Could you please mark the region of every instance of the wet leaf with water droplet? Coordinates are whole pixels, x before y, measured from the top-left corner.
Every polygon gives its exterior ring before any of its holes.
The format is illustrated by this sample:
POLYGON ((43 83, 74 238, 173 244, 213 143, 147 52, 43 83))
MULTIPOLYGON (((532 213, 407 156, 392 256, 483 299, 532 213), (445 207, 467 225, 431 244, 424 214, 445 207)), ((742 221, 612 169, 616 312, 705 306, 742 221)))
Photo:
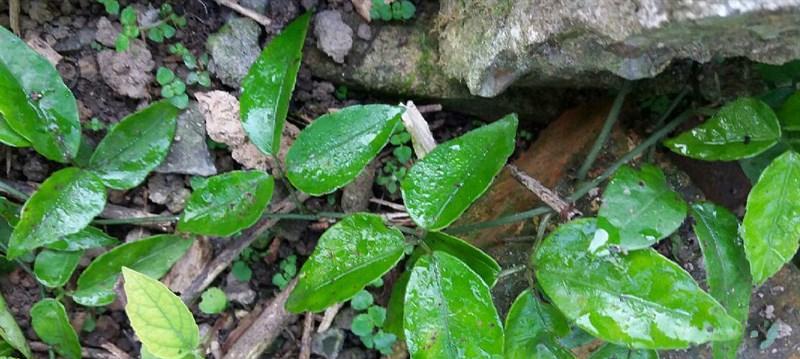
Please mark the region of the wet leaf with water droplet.
POLYGON ((428 230, 438 230, 446 227, 458 218, 476 199, 482 195, 505 164, 508 158, 514 151, 516 130, 518 121, 516 115, 511 114, 491 124, 471 131, 457 138, 439 145, 411 168, 401 184, 402 193, 408 213, 417 224, 428 230))
POLYGON ((29 147, 31 144, 24 138, 15 131, 13 130, 0 112, 0 143, 2 143, 14 147, 29 147))
POLYGON ((47 344, 51 345, 55 352, 62 357, 70 359, 78 359, 82 358, 81 347, 76 333, 70 322, 64 307, 57 299, 47 298, 36 303, 30 310, 31 320, 31 324, 38 337, 47 344))
POLYGON ((267 207, 272 196, 274 185, 274 181, 272 177, 261 171, 233 171, 206 179, 200 188, 195 188, 187 203, 186 207, 177 227, 179 231, 187 232, 211 236, 229 236, 256 223, 267 207))
POLYGON ((404 306, 405 295, 409 278, 410 280, 411 271, 404 271, 394 283, 387 306, 387 315, 384 327, 383 328, 385 332, 394 334, 399 340, 405 340, 405 336, 403 328, 404 306))
POLYGON ((70 279, 78 264, 83 254, 83 251, 60 251, 45 249, 37 254, 34 264, 34 272, 37 280, 48 288, 55 288, 63 286, 70 279))
POLYGON ((745 215, 743 220, 741 233, 754 284, 760 285, 779 270, 791 259, 798 249, 798 238, 800 238, 800 155, 790 149, 774 160, 763 172, 748 196, 745 215))
POLYGON ((561 225, 542 242, 532 259, 537 281, 542 289, 565 316, 591 335, 606 341, 641 349, 676 349, 710 341, 733 340, 740 334, 742 327, 737 320, 729 316, 721 305, 701 289, 687 272, 652 249, 635 250, 626 255, 614 254, 601 256, 590 253, 587 249, 597 229, 597 219, 583 218, 561 225))
POLYGON ((388 142, 404 111, 402 107, 383 105, 360 105, 347 107, 338 111, 321 116, 301 132, 288 152, 286 160, 287 170, 287 177, 292 184, 304 192, 316 196, 330 193, 354 180, 367 165, 388 142))
POLYGON ((637 349, 630 349, 623 346, 607 343, 592 353, 589 359, 658 359, 659 357, 658 352, 653 350, 637 349))
POLYGON ((781 132, 779 121, 773 110, 766 104, 758 99, 748 98, 741 98, 733 102, 725 105, 710 119, 698 126, 673 138, 665 140, 664 144, 674 152, 692 158, 711 161, 729 161, 756 156, 774 145, 780 140, 781 132))
POLYGON ((30 48, 20 39, 4 27, 0 27, 0 66, 0 113, 8 126, 0 126, 0 142, 20 147, 25 145, 21 138, 31 143, 35 150, 47 158, 62 163, 68 163, 77 155, 81 138, 81 130, 76 101, 70 90, 63 82, 58 72, 49 61, 30 48))
POLYGON ((242 93, 240 105, 241 119, 243 127, 253 144, 266 154, 277 155, 280 148, 280 143, 285 120, 288 112, 289 104, 295 84, 302 57, 302 51, 305 40, 311 13, 309 12, 299 17, 285 27, 283 31, 273 38, 256 61, 250 68, 247 75, 242 82, 242 93))
POLYGON ((63 237, 63 238, 45 246, 49 249, 64 251, 75 251, 103 247, 110 246, 119 243, 117 239, 110 236, 104 232, 94 227, 89 226, 77 233, 63 237))
POLYGON ((608 245, 616 245, 625 250, 634 250, 648 247, 671 234, 682 224, 687 212, 687 206, 677 193, 670 189, 661 170, 653 165, 643 165, 639 172, 628 166, 623 166, 618 169, 603 194, 603 203, 598 214, 598 225, 609 233, 608 245))
POLYGON ((80 231, 86 227, 94 217, 101 213, 106 203, 106 190, 101 181, 92 173, 71 167, 57 171, 52 174, 28 200, 22 209, 19 222, 16 226, 9 241, 8 257, 15 258, 34 249, 57 241, 63 237, 80 231))
POLYGON ((434 251, 432 255, 426 255, 419 258, 413 267, 405 295, 404 330, 409 354, 414 358, 501 358, 503 354, 503 329, 491 296, 489 288, 483 280, 463 262, 444 252, 434 251))
POLYGON ((424 239, 424 241, 431 250, 446 252, 458 258, 466 264, 482 278, 490 288, 496 283, 497 277, 501 270, 500 265, 490 256, 476 247, 456 237, 440 232, 428 232, 424 239))
POLYGON ((304 264, 298 276, 298 284, 287 300, 286 307, 289 311, 297 313, 307 311, 318 312, 333 304, 348 300, 373 281, 381 277, 399 262, 404 254, 405 245, 403 235, 398 229, 385 227, 381 217, 373 214, 359 213, 346 217, 330 228, 321 236, 313 253, 304 264))
POLYGON ((561 359, 570 359, 575 357, 571 352, 563 347, 557 342, 557 338, 568 334, 570 330, 567 320, 557 309, 548 304, 542 303, 533 296, 530 290, 526 289, 516 298, 508 312, 505 324, 505 359, 514 359, 544 358, 561 359))
POLYGON ((103 306, 112 303, 116 297, 114 286, 120 275, 122 267, 128 267, 155 278, 159 278, 165 274, 177 260, 181 258, 191 245, 193 241, 172 235, 158 235, 136 241, 123 244, 95 258, 92 262, 81 274, 77 281, 77 289, 72 295, 74 301, 84 306, 103 306))
MULTIPOLYGON (((752 280, 743 246, 738 236, 739 223, 735 215, 725 208, 714 203, 694 203, 691 208, 692 216, 695 220, 694 230, 703 253, 708 285, 710 294, 722 304, 730 315, 741 323, 744 329, 749 312, 752 280)), ((741 332, 737 338, 731 341, 712 342, 712 348, 716 359, 735 359, 737 350, 745 332, 741 332)))
POLYGON ((140 184, 152 170, 156 168, 163 160, 167 154, 175 133, 178 110, 167 101, 163 100, 153 104, 146 108, 126 117, 112 129, 98 145, 90 160, 89 169, 99 176, 107 187, 124 191, 140 184))
POLYGON ((18 351, 26 358, 32 358, 33 356, 25 336, 16 321, 14 317, 9 310, 6 302, 3 296, 0 293, 0 336, 4 341, 8 343, 18 351))

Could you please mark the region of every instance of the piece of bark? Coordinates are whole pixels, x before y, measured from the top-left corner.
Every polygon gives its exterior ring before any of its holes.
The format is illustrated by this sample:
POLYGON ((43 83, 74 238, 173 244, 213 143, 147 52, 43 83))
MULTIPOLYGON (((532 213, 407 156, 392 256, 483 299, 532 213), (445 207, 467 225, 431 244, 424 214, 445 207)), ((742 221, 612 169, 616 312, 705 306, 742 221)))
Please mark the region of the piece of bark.
POLYGON ((161 281, 174 292, 181 293, 189 287, 196 276, 204 267, 211 258, 213 254, 213 249, 209 240, 201 236, 197 236, 192 245, 184 256, 179 259, 161 281))
POLYGON ((555 211, 561 215, 564 220, 569 220, 582 214, 570 204, 565 201, 552 191, 540 183, 539 181, 520 170, 514 164, 510 164, 506 166, 511 172, 512 176, 516 179, 545 203, 555 211))
POLYGON ((436 147, 436 143, 426 121, 412 101, 408 101, 403 107, 406 109, 401 118, 406 129, 411 136, 414 151, 418 158, 421 159, 436 147))
POLYGON ((300 351, 298 359, 310 359, 311 353, 311 343, 312 335, 314 327, 314 314, 311 312, 306 312, 305 315, 300 347, 300 351))

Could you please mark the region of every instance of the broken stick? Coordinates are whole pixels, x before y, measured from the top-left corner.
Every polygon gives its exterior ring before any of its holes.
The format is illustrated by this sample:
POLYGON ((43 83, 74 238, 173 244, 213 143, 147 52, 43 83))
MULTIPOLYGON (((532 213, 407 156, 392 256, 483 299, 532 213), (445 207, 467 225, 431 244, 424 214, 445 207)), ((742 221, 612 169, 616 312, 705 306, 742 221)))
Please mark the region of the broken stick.
POLYGON ((543 185, 537 180, 528 175, 512 164, 508 164, 507 166, 515 179, 541 199, 541 200, 555 211, 561 215, 564 220, 568 220, 580 215, 582 213, 573 207, 573 206, 562 199, 554 192, 543 185))
POLYGON ((229 8, 235 11, 244 16, 248 17, 257 22, 263 26, 266 27, 271 25, 271 20, 265 16, 261 15, 250 9, 242 6, 235 0, 216 0, 217 3, 221 5, 229 8))

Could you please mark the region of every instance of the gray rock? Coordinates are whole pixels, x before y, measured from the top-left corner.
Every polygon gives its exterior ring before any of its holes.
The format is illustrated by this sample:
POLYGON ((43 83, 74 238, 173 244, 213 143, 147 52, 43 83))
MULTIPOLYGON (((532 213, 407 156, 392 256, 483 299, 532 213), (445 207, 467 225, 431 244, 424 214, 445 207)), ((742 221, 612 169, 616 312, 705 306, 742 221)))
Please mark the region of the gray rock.
POLYGON ((206 139, 205 120, 198 106, 197 102, 192 102, 188 108, 180 114, 177 120, 177 127, 174 139, 167 157, 155 171, 161 173, 176 173, 201 176, 210 176, 216 174, 217 172, 207 146, 206 139))
POLYGON ((249 283, 240 281, 230 272, 226 278, 226 284, 223 289, 227 297, 230 301, 244 305, 250 305, 255 301, 257 294, 250 286, 249 283))
POLYGON ((157 173, 149 178, 148 183, 148 198, 154 203, 164 205, 172 212, 175 213, 182 211, 185 207, 185 203, 191 193, 185 186, 182 176, 177 175, 157 173))
POLYGON ((374 161, 364 169, 356 178, 353 182, 344 187, 342 194, 341 203, 342 210, 346 213, 362 212, 367 210, 369 202, 373 195, 372 187, 374 182, 375 174, 378 162, 374 161))
POLYGON ((341 329, 333 328, 321 333, 315 333, 312 339, 311 347, 312 353, 316 354, 328 359, 337 359, 344 343, 345 333, 341 329))
POLYGON ((353 42, 353 31, 347 24, 343 22, 341 14, 335 10, 327 10, 319 13, 315 16, 314 23, 314 32, 317 38, 317 47, 328 55, 335 61, 339 63, 343 63, 345 58, 352 48, 353 42))
POLYGON ((370 40, 372 37, 372 32, 371 28, 368 24, 364 23, 358 25, 357 32, 357 36, 361 39, 367 41, 365 40, 370 40))
POLYGON ((206 43, 206 47, 211 57, 209 69, 213 74, 225 84, 238 89, 241 81, 246 75, 249 68, 259 56, 261 50, 258 44, 258 40, 262 30, 256 22, 247 18, 233 18, 217 32, 209 37, 206 43))
POLYGON ((95 40, 102 45, 110 47, 114 47, 117 38, 121 30, 118 24, 113 24, 108 18, 104 17, 100 17, 96 24, 97 29, 95 35, 95 40))
POLYGON ((350 330, 352 323, 353 319, 356 314, 354 310, 349 306, 346 306, 341 308, 339 312, 336 316, 333 323, 334 327, 345 330, 350 330))
POLYGON ((119 52, 112 50, 105 50, 100 52, 97 57, 98 66, 101 74, 105 82, 116 92, 121 95, 137 99, 149 98, 148 86, 153 80, 152 70, 154 69, 155 63, 150 52, 142 41, 137 39, 132 41, 128 50, 124 52, 119 52))
POLYGON ((269 0, 239 0, 240 4, 245 7, 251 9, 260 14, 265 14, 269 0))

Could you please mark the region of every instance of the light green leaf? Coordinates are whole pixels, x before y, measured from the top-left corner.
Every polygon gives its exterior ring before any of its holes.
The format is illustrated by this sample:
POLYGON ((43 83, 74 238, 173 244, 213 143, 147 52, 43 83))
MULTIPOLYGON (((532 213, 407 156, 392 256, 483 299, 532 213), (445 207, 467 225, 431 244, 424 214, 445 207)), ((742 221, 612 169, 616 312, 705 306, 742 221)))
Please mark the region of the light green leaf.
POLYGON ((623 346, 607 343, 591 354, 590 359, 658 359, 659 357, 658 352, 653 350, 635 349, 630 349, 623 346))
POLYGON ((576 358, 571 352, 560 345, 557 341, 558 337, 567 335, 570 329, 566 319, 559 311, 550 305, 538 301, 529 290, 525 290, 516 298, 508 312, 505 324, 505 359, 551 358, 556 359, 563 358, 567 359, 576 358))
POLYGON ((32 354, 24 334, 18 325, 15 319, 9 310, 6 302, 2 295, 0 295, 0 337, 21 353, 22 353, 25 358, 32 358, 32 354))
POLYGON ((759 180, 751 190, 747 202, 741 232, 754 284, 758 285, 762 284, 792 258, 798 249, 798 238, 800 238, 800 155, 790 150, 774 160, 763 172, 759 180))
POLYGON ((128 116, 118 123, 98 145, 90 160, 89 168, 101 178, 107 187, 120 190, 130 189, 140 184, 153 169, 159 165, 166 156, 173 139, 176 128, 176 117, 179 111, 168 102, 163 100, 153 104, 146 108, 128 116))
POLYGON ((389 138, 400 121, 404 108, 385 105, 359 105, 347 107, 336 112, 321 116, 301 132, 288 152, 286 160, 287 166, 287 177, 294 186, 306 193, 317 196, 332 192, 352 181, 380 151, 388 142, 389 138))
POLYGON ((782 142, 770 148, 764 152, 754 157, 743 159, 738 161, 741 168, 752 184, 756 183, 764 169, 776 158, 791 148, 790 146, 782 142))
MULTIPOLYGON (((738 236, 739 223, 735 215, 725 208, 711 203, 694 203, 692 207, 692 215, 695 220, 694 230, 703 253, 708 285, 710 294, 723 305, 729 314, 745 328, 749 312, 749 306, 752 280, 743 246, 738 236)), ((720 341, 711 343, 715 359, 722 359, 726 358, 735 359, 737 350, 742 340, 743 332, 737 338, 731 341, 720 341)))
POLYGON ((502 358, 504 342, 503 329, 488 286, 481 278, 465 264, 456 258, 444 252, 435 251, 432 255, 427 255, 419 258, 413 267, 405 296, 404 327, 406 341, 409 353, 413 358, 502 358))
POLYGON ((756 156, 774 145, 780 140, 781 131, 777 116, 769 106, 760 100, 751 98, 741 98, 724 106, 709 120, 697 127, 665 141, 665 145, 673 151, 681 155, 697 159, 712 161, 729 161, 756 156))
POLYGON ((135 332, 148 352, 158 357, 169 358, 181 358, 195 351, 199 344, 200 340, 198 327, 191 313, 182 301, 163 284, 145 274, 140 273, 123 266, 122 271, 124 279, 124 288, 127 299, 125 311, 135 332))
POLYGON ((490 256, 481 250, 466 242, 456 237, 440 232, 428 232, 423 240, 431 250, 446 252, 458 258, 466 264, 482 278, 490 288, 494 286, 501 269, 500 265, 490 256))
POLYGON ((34 264, 34 272, 38 281, 49 288, 55 288, 63 286, 70 279, 78 264, 83 254, 83 251, 58 251, 46 249, 37 254, 34 264))
POLYGON ((159 235, 123 244, 97 257, 81 274, 77 282, 77 289, 72 295, 74 301, 85 306, 103 306, 112 303, 116 297, 114 286, 119 277, 122 267, 128 267, 155 278, 159 278, 167 272, 177 260, 181 258, 191 245, 192 240, 170 235, 159 235))
POLYGON ((785 101, 777 112, 777 115, 782 127, 784 130, 795 131, 800 130, 800 91, 797 91, 785 101))
POLYGON ((283 31, 271 40, 255 63, 251 66, 246 77, 242 80, 242 93, 240 107, 242 126, 253 144, 266 154, 276 156, 280 147, 280 143, 283 129, 302 56, 302 51, 311 16, 311 12, 302 15, 285 27, 283 31))
POLYGON ((542 242, 532 259, 537 281, 541 288, 564 315, 589 334, 606 341, 635 348, 648 349, 676 349, 710 341, 733 340, 740 334, 742 327, 737 320, 729 316, 721 305, 701 289, 687 272, 652 249, 636 250, 626 255, 612 254, 601 256, 592 254, 589 249, 598 231, 596 219, 584 218, 561 225, 542 242))
POLYGON ((34 330, 41 340, 50 345, 61 356, 70 359, 78 359, 82 358, 81 349, 77 335, 71 325, 65 309, 59 301, 51 298, 47 298, 36 303, 31 309, 31 323, 34 330))
MULTIPOLYGON (((687 212, 686 204, 677 193, 670 189, 663 174, 660 169, 652 165, 643 165, 639 172, 628 166, 623 166, 619 168, 603 194, 603 203, 598 214, 598 225, 610 234, 607 245, 614 245, 624 250, 634 250, 649 247, 674 232, 683 222, 687 212)), ((597 246, 605 246, 598 243, 597 246)))
POLYGON ((28 200, 22 209, 20 220, 13 232, 9 242, 8 256, 12 259, 41 246, 58 241, 62 237, 78 232, 85 228, 95 216, 101 213, 106 203, 106 190, 101 181, 92 173, 71 167, 57 171, 52 174, 28 200))
POLYGON ((216 314, 220 313, 226 309, 228 302, 227 298, 225 294, 222 290, 217 287, 211 287, 204 291, 201 296, 201 301, 198 306, 201 311, 206 314, 216 314))
MULTIPOLYGON (((156 78, 158 84, 163 86, 169 84, 175 79, 175 75, 173 71, 168 68, 162 66, 157 69, 156 78)), ((155 28, 150 31, 158 30, 158 28, 155 28)), ((161 38, 163 42, 163 37, 161 37, 161 38)))
POLYGON ((274 181, 272 177, 261 171, 233 171, 208 178, 200 188, 195 188, 187 203, 186 207, 177 227, 179 231, 222 237, 229 236, 251 226, 258 221, 267 207, 272 196, 274 185, 274 181))
POLYGON ((505 164, 508 158, 514 151, 515 135, 518 121, 516 115, 511 114, 491 124, 471 131, 457 138, 441 144, 414 165, 403 180, 401 186, 403 196, 407 210, 414 222, 427 230, 438 230, 446 227, 458 218, 476 199, 482 195, 505 164))
POLYGON ((346 217, 326 231, 320 238, 312 255, 304 264, 298 276, 298 284, 287 300, 286 307, 290 312, 320 311, 335 303, 347 301, 370 283, 380 277, 397 264, 404 254, 405 245, 402 233, 394 228, 388 228, 384 225, 381 217, 373 214, 359 213, 346 217))
MULTIPOLYGON (((64 84, 58 72, 49 61, 30 48, 20 39, 4 27, 0 27, 0 67, 0 107, 0 113, 13 131, 32 144, 35 150, 47 158, 62 163, 69 163, 77 155, 81 137, 77 103, 69 88, 64 84)), ((3 142, 11 144, 22 144, 18 138, 14 138, 6 131, 3 142)))

